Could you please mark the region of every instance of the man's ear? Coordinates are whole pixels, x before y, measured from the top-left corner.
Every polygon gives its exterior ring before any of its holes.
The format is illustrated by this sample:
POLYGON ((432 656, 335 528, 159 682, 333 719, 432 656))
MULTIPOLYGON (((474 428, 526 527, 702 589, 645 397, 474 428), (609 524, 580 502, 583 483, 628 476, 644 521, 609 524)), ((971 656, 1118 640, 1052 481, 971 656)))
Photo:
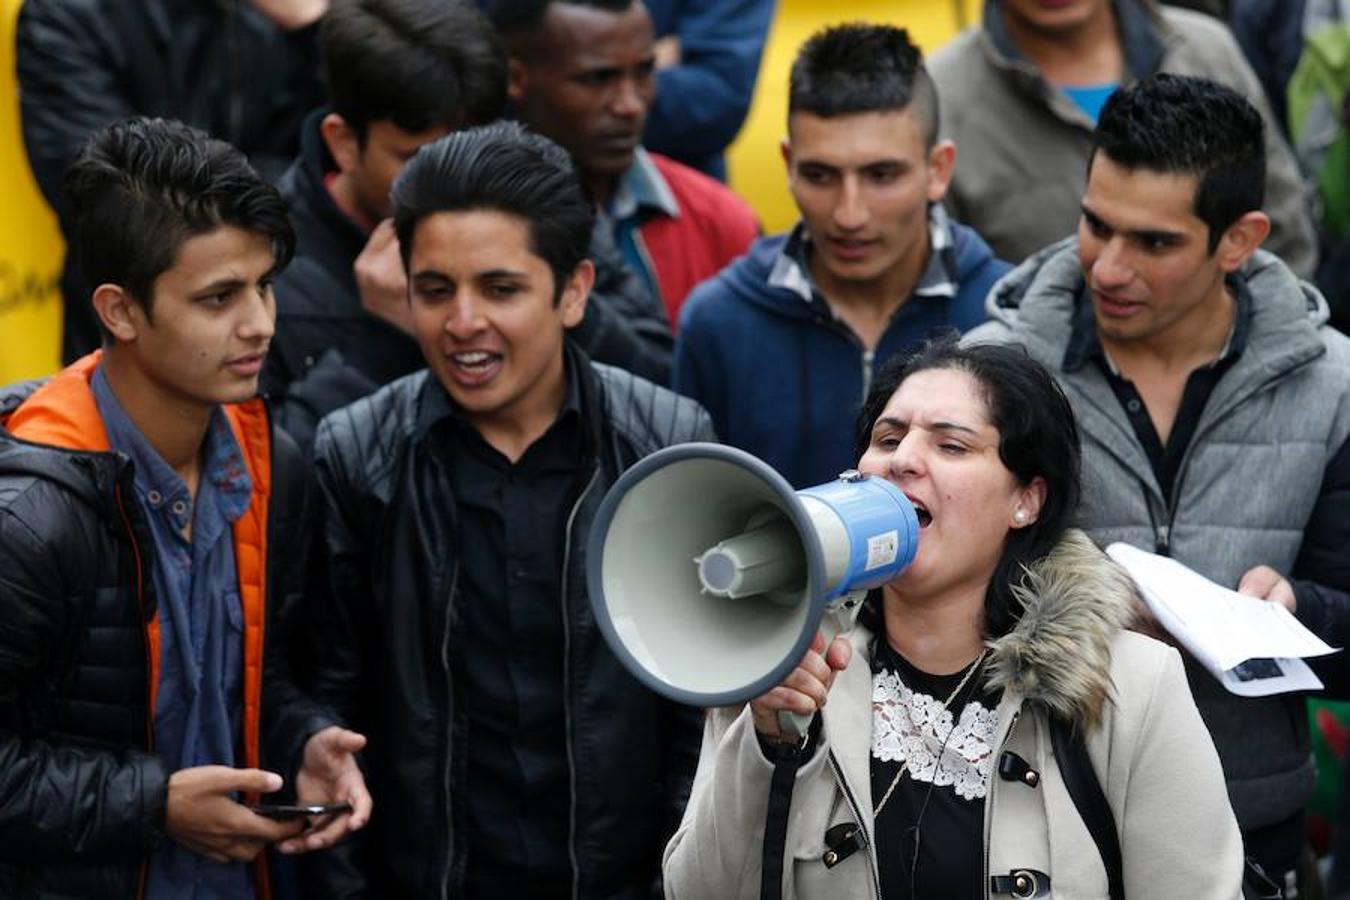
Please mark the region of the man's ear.
POLYGON ((511 55, 508 59, 508 73, 507 92, 508 98, 513 105, 518 106, 522 103, 528 84, 528 72, 524 63, 518 58, 511 55))
POLYGON ((346 173, 356 168, 360 164, 361 150, 360 141, 355 130, 343 117, 336 113, 329 113, 322 119, 320 131, 329 152, 341 172, 346 173))
POLYGON ((791 141, 789 136, 784 136, 780 143, 780 151, 785 164, 789 173, 791 172, 793 157, 791 141))
POLYGON ((929 202, 937 203, 945 197, 953 175, 956 162, 957 150, 956 145, 951 140, 943 140, 936 143, 928 153, 929 181, 927 194, 929 202))
POLYGON ((140 305, 119 285, 104 283, 94 289, 91 299, 95 312, 105 329, 119 342, 132 342, 137 338, 146 320, 144 312, 140 305))
POLYGON ((1269 234, 1271 226, 1270 219, 1265 213, 1253 210, 1244 214, 1225 231, 1216 249, 1220 270, 1226 273, 1234 272, 1243 266, 1269 234))
POLYGON ((596 272, 594 263, 589 259, 584 259, 578 264, 565 285, 559 301, 564 328, 573 328, 583 320, 589 294, 594 284, 596 272))

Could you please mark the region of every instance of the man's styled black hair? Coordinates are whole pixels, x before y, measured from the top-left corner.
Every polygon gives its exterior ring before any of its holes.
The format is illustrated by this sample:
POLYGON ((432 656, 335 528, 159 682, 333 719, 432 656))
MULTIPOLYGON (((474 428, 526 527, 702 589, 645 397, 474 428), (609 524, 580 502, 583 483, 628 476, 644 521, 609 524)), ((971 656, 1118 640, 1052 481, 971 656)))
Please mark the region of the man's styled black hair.
POLYGON ((896 390, 909 376, 929 370, 953 370, 967 373, 978 383, 990 421, 999 433, 999 458, 1020 485, 1028 485, 1038 476, 1046 482, 1046 496, 1034 523, 1009 532, 985 596, 985 632, 991 638, 1007 634, 1017 622, 1022 606, 1016 596, 1027 567, 1046 555, 1057 545, 1076 516, 1080 490, 1080 440, 1072 407, 1052 375, 1018 346, 991 344, 962 345, 955 334, 932 340, 909 355, 893 358, 879 373, 868 394, 859 418, 855 456, 860 459, 869 447, 873 427, 896 390))
POLYGON ((555 3, 563 3, 619 13, 628 10, 638 0, 492 0, 487 8, 491 23, 508 42, 536 31, 542 23, 548 8, 555 3))
POLYGON ((507 84, 507 60, 496 34, 481 13, 465 0, 334 0, 320 27, 320 48, 331 107, 352 127, 363 145, 369 124, 386 119, 404 131, 414 133, 438 126, 454 129, 493 122, 504 113, 507 84))
POLYGON ((906 30, 887 25, 854 23, 830 27, 816 33, 802 46, 792 67, 790 78, 789 113, 805 112, 825 118, 859 113, 899 111, 912 108, 922 129, 926 147, 931 148, 937 141, 940 121, 937 90, 924 65, 921 51, 912 43, 906 30))
POLYGON ((88 285, 109 284, 119 285, 152 316, 154 279, 174 265, 185 240, 228 225, 268 238, 274 252, 276 272, 287 266, 294 252, 295 239, 285 203, 276 189, 256 173, 239 150, 179 121, 139 117, 116 122, 93 134, 65 175, 65 200, 73 222, 69 246, 88 285))
POLYGON ((552 141, 530 132, 516 122, 502 122, 454 133, 422 147, 405 166, 391 188, 395 227, 405 268, 409 266, 416 226, 420 220, 437 213, 491 210, 518 217, 526 223, 532 252, 548 264, 554 277, 555 301, 560 298, 568 279, 587 255, 595 217, 594 205, 586 196, 568 153, 552 141))
POLYGON ((1266 169, 1263 121, 1258 111, 1239 93, 1214 81, 1193 77, 1159 74, 1116 92, 1105 104, 1095 131, 1093 152, 1089 159, 1089 174, 1097 152, 1104 153, 1112 162, 1129 170, 1141 169, 1166 174, 1193 175, 1199 178, 1192 208, 1209 229, 1209 249, 1212 254, 1225 231, 1245 213, 1262 208, 1266 169))

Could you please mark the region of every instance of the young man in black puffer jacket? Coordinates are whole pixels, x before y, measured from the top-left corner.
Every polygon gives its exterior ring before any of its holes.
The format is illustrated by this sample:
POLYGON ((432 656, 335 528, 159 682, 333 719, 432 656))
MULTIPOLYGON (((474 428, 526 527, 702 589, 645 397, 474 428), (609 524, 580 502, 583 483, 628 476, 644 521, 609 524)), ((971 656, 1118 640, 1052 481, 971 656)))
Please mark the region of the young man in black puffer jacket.
POLYGON ((97 132, 67 178, 76 252, 104 335, 104 345, 41 385, 30 383, 0 392, 0 896, 14 900, 266 898, 269 890, 261 851, 272 842, 294 852, 323 846, 368 818, 370 801, 354 757, 364 738, 338 728, 314 728, 326 715, 295 688, 281 650, 304 574, 306 480, 298 449, 271 422, 255 391, 275 316, 270 284, 294 246, 283 202, 232 147, 177 122, 132 118, 97 132), (242 805, 282 788, 283 778, 262 765, 281 770, 302 802, 348 801, 356 808, 299 839, 300 820, 270 821, 242 805))

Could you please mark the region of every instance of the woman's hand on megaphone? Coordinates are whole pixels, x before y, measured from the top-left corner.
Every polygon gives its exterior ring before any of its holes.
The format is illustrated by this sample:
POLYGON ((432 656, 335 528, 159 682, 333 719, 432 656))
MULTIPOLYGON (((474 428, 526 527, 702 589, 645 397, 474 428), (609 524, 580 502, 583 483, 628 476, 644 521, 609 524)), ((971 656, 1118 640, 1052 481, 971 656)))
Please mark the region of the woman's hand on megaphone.
POLYGON ((851 660, 852 647, 846 636, 837 636, 826 649, 823 637, 818 631, 809 649, 797 667, 776 687, 749 703, 756 731, 767 741, 797 740, 798 736, 785 734, 781 728, 778 715, 779 711, 788 710, 808 717, 825 705, 828 693, 838 672, 846 668, 851 660))

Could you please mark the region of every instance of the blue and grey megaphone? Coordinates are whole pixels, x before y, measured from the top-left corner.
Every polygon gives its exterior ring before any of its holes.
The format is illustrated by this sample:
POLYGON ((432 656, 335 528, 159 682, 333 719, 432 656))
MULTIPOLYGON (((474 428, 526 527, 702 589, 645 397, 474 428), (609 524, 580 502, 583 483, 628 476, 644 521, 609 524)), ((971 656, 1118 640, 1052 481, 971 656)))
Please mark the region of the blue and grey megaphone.
MULTIPOLYGON (((717 444, 695 443, 667 448, 641 460, 621 476, 603 499, 589 540, 587 569, 589 593, 596 620, 614 653, 637 678, 661 694, 682 703, 703 707, 737 704, 765 693, 794 669, 819 629, 829 638, 850 629, 865 592, 886 583, 914 560, 920 527, 912 505, 899 489, 882 479, 847 471, 834 481, 797 492, 770 466, 744 451, 717 444)), ((784 725, 801 734, 807 723, 785 719, 784 725)))

